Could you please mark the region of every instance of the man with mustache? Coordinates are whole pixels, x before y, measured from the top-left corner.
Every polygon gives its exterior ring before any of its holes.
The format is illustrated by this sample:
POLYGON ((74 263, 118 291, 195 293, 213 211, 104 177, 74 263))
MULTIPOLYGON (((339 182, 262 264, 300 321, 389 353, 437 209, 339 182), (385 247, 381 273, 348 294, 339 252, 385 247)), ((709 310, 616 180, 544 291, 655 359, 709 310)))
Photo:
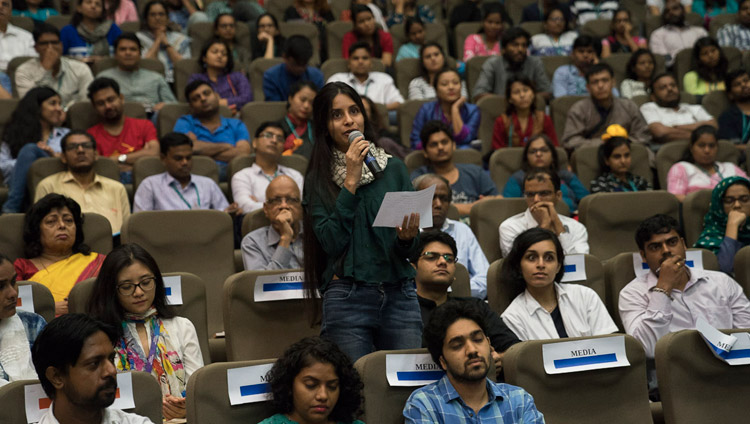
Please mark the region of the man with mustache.
MULTIPOLYGON (((601 53, 601 44, 599 40, 587 35, 581 35, 576 38, 570 55, 572 63, 557 68, 554 73, 552 83, 553 96, 557 98, 565 96, 575 96, 588 94, 587 80, 585 76, 591 67, 599 63, 599 56, 601 53)), ((614 96, 619 97, 619 92, 616 87, 612 87, 612 92, 614 96)))
POLYGON ((750 138, 750 131, 743 127, 743 123, 750 120, 750 73, 746 70, 741 69, 730 72, 725 79, 727 97, 731 103, 730 107, 722 113, 718 120, 719 126, 718 138, 732 141, 739 149, 744 151, 750 138))
POLYGON ((666 0, 662 13, 663 26, 653 31, 649 38, 650 42, 650 50, 655 54, 661 55, 665 57, 667 67, 671 67, 674 63, 677 53, 683 49, 692 48, 693 44, 700 38, 708 36, 707 32, 703 27, 687 25, 685 21, 685 8, 680 2, 680 0, 666 0))
POLYGON ((66 424, 70 423, 105 424, 144 424, 151 423, 150 419, 108 407, 114 402, 117 388, 113 349, 117 336, 115 329, 83 314, 68 314, 59 317, 51 322, 38 336, 32 350, 32 359, 41 384, 45 392, 53 401, 46 413, 42 417, 38 424, 66 424))
POLYGON ((434 310, 424 331, 424 338, 433 361, 445 371, 445 375, 438 381, 418 389, 411 394, 403 411, 406 423, 449 423, 464 422, 487 423, 519 423, 532 424, 545 422, 543 416, 536 408, 532 396, 522 388, 502 383, 495 383, 487 378, 491 356, 491 350, 483 315, 472 302, 447 302, 434 310))

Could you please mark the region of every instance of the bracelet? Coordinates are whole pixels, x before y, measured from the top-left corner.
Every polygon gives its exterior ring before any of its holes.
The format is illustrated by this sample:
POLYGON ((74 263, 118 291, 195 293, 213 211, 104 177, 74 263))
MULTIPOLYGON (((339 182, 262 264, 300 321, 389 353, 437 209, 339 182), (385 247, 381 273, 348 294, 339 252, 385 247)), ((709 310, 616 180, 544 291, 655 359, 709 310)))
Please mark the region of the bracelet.
POLYGON ((656 286, 655 286, 651 288, 650 287, 649 292, 655 292, 662 293, 667 296, 670 300, 673 300, 673 298, 668 292, 668 291, 663 289, 656 286))

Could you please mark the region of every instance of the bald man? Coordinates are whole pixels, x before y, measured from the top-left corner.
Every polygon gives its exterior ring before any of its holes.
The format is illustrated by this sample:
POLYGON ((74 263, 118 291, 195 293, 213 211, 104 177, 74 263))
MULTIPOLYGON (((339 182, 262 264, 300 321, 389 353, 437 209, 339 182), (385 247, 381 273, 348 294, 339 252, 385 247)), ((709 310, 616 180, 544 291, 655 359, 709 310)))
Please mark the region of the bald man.
POLYGON ((248 233, 243 239, 241 245, 244 266, 246 270, 269 270, 303 268, 303 244, 301 235, 302 229, 301 222, 302 216, 301 197, 299 188, 296 182, 288 176, 280 175, 271 181, 266 190, 263 211, 271 224, 248 233))

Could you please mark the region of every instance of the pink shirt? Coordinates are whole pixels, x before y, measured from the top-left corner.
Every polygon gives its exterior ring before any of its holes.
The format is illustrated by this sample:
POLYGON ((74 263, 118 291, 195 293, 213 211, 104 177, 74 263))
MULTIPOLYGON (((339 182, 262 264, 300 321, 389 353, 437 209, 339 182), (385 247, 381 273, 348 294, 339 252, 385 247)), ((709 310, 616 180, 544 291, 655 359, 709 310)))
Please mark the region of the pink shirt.
POLYGON ((124 22, 135 22, 139 21, 138 13, 134 4, 132 0, 121 0, 119 8, 115 11, 114 16, 114 21, 118 26, 124 22))
POLYGON ((465 39, 464 48, 464 55, 463 60, 467 61, 473 57, 478 56, 499 56, 501 53, 499 41, 495 43, 491 49, 487 49, 482 34, 472 34, 465 39))
POLYGON ((667 191, 676 195, 686 195, 690 193, 704 189, 712 189, 723 179, 732 176, 741 176, 747 178, 746 172, 730 162, 716 162, 717 172, 710 176, 692 163, 682 161, 675 164, 670 168, 667 177, 667 191))

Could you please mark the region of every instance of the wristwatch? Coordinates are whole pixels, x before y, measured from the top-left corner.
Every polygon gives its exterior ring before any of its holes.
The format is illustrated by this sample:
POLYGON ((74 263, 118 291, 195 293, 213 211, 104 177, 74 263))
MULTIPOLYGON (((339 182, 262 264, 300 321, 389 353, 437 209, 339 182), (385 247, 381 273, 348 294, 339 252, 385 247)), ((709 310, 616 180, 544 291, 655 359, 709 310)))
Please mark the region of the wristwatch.
POLYGON ((118 162, 122 164, 126 163, 127 158, 127 154, 120 154, 118 157, 118 162))

